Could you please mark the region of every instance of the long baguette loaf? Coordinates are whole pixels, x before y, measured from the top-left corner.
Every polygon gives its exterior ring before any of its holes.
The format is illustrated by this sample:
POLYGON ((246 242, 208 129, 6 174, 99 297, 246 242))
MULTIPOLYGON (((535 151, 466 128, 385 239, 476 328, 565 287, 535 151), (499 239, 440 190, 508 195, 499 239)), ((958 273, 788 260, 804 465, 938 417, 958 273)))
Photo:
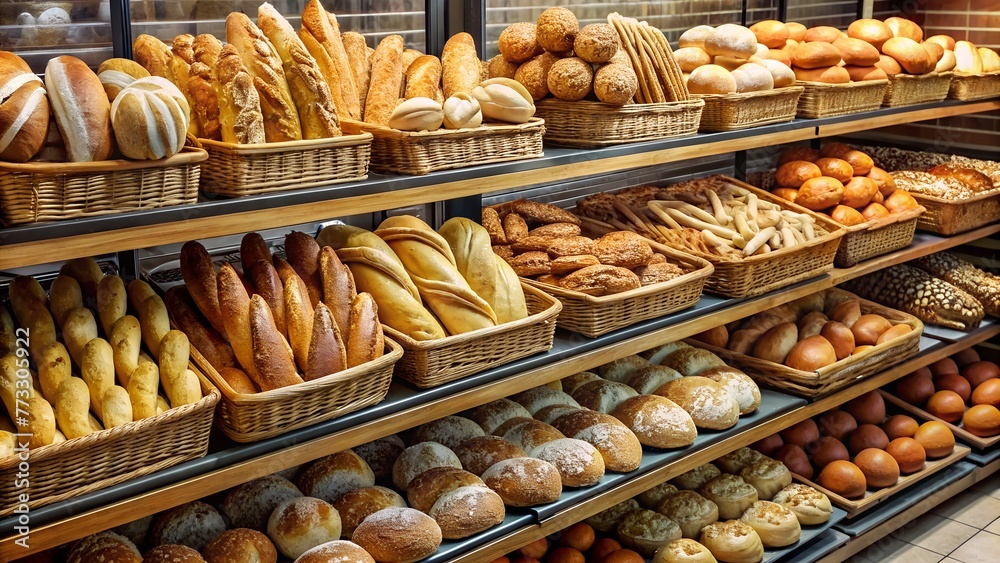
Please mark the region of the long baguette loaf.
POLYGON ((265 142, 266 137, 260 98, 254 84, 254 79, 246 67, 236 47, 232 45, 226 45, 221 51, 214 69, 215 77, 218 81, 218 93, 220 136, 225 143, 256 144, 265 142))
POLYGON ((259 386, 259 377, 255 368, 250 324, 249 309, 250 299, 234 268, 229 264, 223 264, 218 274, 218 290, 220 306, 226 326, 226 332, 228 340, 241 367, 259 386))
POLYGON ((524 294, 517 276, 507 263, 492 251, 490 237, 486 229, 475 222, 464 218, 456 217, 444 223, 439 230, 439 234, 448 244, 453 253, 458 271, 466 280, 472 289, 490 305, 496 314, 498 323, 504 323, 524 318, 528 315, 524 294))
POLYGON ((136 279, 129 282, 127 289, 128 304, 133 309, 137 311, 145 300, 157 294, 148 283, 138 279, 136 279))
POLYGON ((405 98, 410 99, 416 97, 427 97, 441 103, 445 100, 441 84, 442 74, 442 67, 440 59, 432 55, 424 55, 415 59, 406 70, 405 98))
POLYGON ((195 105, 189 91, 191 64, 194 60, 193 44, 194 36, 187 34, 179 34, 173 39, 170 64, 174 78, 173 83, 181 92, 188 103, 188 132, 197 137, 203 137, 200 131, 199 124, 194 114, 195 105))
POLYGON ((15 326, 12 318, 9 312, 5 306, 0 303, 0 357, 16 350, 17 346, 17 339, 15 326))
POLYGON ((179 329, 187 335, 192 346, 214 367, 218 370, 235 367, 239 365, 232 348, 217 331, 208 324, 200 315, 190 295, 184 286, 176 286, 167 290, 165 300, 172 319, 179 329))
POLYGON ((497 325, 497 317, 490 304, 475 293, 457 269, 454 256, 447 242, 424 222, 413 216, 388 217, 374 233, 384 240, 397 255, 425 301, 450 334, 458 334, 497 325))
POLYGON ((48 296, 37 280, 29 276, 16 276, 10 283, 8 292, 10 299, 12 310, 19 324, 23 327, 26 323, 27 313, 36 303, 48 311, 49 308, 48 296))
POLYGON ((170 47, 157 38, 147 34, 142 34, 135 39, 133 46, 133 58, 152 75, 166 78, 173 83, 174 79, 170 62, 172 57, 170 47))
POLYGON ((303 371, 305 381, 312 380, 346 369, 348 360, 346 347, 340 331, 335 322, 331 311, 324 303, 320 303, 315 310, 308 354, 307 368, 303 371))
POLYGON ((252 264, 260 260, 264 260, 273 265, 273 256, 266 242, 261 235, 255 232, 249 232, 241 239, 240 252, 240 258, 241 264, 252 264))
POLYGON ((398 35, 391 35, 384 38, 379 44, 372 58, 370 84, 365 106, 364 122, 376 125, 387 125, 398 101, 403 74, 401 66, 401 58, 404 48, 404 43, 402 37, 398 35))
POLYGON ((286 320, 283 285, 276 270, 270 262, 263 260, 259 260, 251 264, 244 263, 244 270, 249 277, 255 289, 255 293, 261 295, 270 307, 278 330, 283 334, 287 334, 286 320))
POLYGON ((347 338, 347 367, 353 367, 377 359, 383 355, 385 343, 382 328, 378 318, 378 305, 369 293, 359 293, 352 304, 350 331, 347 338))
POLYGON ((474 40, 470 34, 463 32, 454 35, 447 41, 442 52, 442 81, 445 99, 461 92, 470 93, 481 81, 482 66, 476 48, 474 40))
POLYGON ((294 354, 295 359, 303 372, 307 370, 309 363, 309 357, 315 313, 310 301, 304 284, 298 276, 291 276, 284 285, 284 304, 287 324, 288 340, 294 354))
POLYGON ((320 272, 323 290, 323 301, 331 310, 335 321, 342 335, 348 335, 351 324, 351 310, 354 299, 357 294, 353 276, 349 268, 342 263, 334 250, 327 246, 321 249, 320 258, 320 272))
POLYGON ((250 298, 249 315, 249 324, 251 329, 254 365, 259 378, 256 382, 262 391, 266 391, 303 382, 296 370, 295 361, 277 330, 275 326, 268 306, 258 294, 250 298))
POLYGON ((238 51, 260 97, 260 108, 263 115, 265 137, 267 142, 278 142, 302 139, 302 130, 299 115, 292 97, 280 57, 272 44, 257 26, 243 13, 233 12, 227 17, 226 24, 227 41, 238 51))
POLYGON ((84 347, 80 364, 80 372, 90 391, 91 409, 97 416, 103 420, 102 401, 105 392, 114 385, 115 373, 112 346, 102 338, 94 338, 84 347))
MULTIPOLYGON (((343 33, 341 37, 349 63, 350 73, 359 101, 359 116, 363 117, 366 107, 366 100, 369 90, 371 71, 371 57, 364 36, 356 32, 351 31, 343 33)), ((329 14, 332 24, 335 19, 333 15, 329 14)))
POLYGON ((188 288, 189 293, 201 312, 209 322, 220 334, 225 335, 225 326, 219 304, 219 296, 216 270, 211 258, 205 247, 196 241, 189 241, 183 245, 180 254, 180 268, 183 279, 188 288))
POLYGON ((315 59, 329 87, 338 114, 355 120, 361 120, 360 104, 354 79, 351 75, 351 65, 341 35, 339 25, 334 14, 327 13, 319 0, 309 0, 302 13, 302 25, 299 35, 309 52, 315 59))
POLYGON ((164 303, 158 295, 153 295, 142 302, 138 308, 139 318, 143 341, 147 348, 154 357, 159 357, 159 344, 165 334, 170 330, 169 321, 169 316, 164 303))
POLYGON ((322 300, 323 294, 320 272, 320 256, 321 248, 313 237, 301 232, 293 231, 285 236, 285 248, 287 261, 292 266, 306 286, 310 303, 315 305, 322 300))
POLYGON ((288 85, 298 112, 301 123, 302 135, 303 139, 318 139, 339 136, 341 133, 335 104, 328 84, 315 60, 287 20, 270 4, 266 2, 258 8, 258 24, 261 30, 273 45, 282 63, 288 85))
POLYGON ((89 424, 90 393, 87 383, 82 379, 75 377, 70 377, 62 382, 57 389, 55 401, 55 415, 59 428, 68 440, 88 435, 94 431, 89 424))
POLYGON ((349 267, 359 292, 368 292, 379 305, 378 316, 381 322, 416 340, 430 340, 445 337, 444 331, 432 314, 422 305, 419 293, 399 259, 388 245, 376 235, 363 229, 347 225, 332 225, 322 230, 317 239, 320 244, 335 249, 340 260, 349 267))
POLYGON ((188 91, 193 117, 199 128, 199 137, 215 140, 221 140, 220 107, 219 93, 220 85, 216 76, 215 71, 222 48, 221 42, 211 34, 201 34, 192 41, 192 55, 193 59, 190 63, 188 86, 188 91))

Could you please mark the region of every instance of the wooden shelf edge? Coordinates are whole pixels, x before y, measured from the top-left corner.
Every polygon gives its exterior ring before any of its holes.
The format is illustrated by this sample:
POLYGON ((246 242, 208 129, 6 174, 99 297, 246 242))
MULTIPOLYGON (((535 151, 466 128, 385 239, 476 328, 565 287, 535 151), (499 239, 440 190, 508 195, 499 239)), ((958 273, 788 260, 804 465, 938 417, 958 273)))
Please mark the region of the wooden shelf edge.
POLYGON ((839 135, 897 125, 929 120, 990 111, 1000 109, 1000 100, 995 99, 968 103, 970 104, 916 110, 877 117, 866 121, 855 120, 818 127, 817 137, 825 137, 839 135))

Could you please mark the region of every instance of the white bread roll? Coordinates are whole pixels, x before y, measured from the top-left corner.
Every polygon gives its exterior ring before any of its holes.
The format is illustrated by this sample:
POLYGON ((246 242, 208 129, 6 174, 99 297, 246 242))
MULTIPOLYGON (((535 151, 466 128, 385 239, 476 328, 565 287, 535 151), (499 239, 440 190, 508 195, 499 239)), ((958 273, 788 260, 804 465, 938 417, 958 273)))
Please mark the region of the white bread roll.
POLYGON ((267 533, 281 553, 290 558, 295 559, 314 547, 339 539, 341 534, 341 519, 336 509, 321 499, 310 497, 298 497, 285 500, 274 509, 268 521, 267 533))
POLYGON ((705 39, 704 48, 709 55, 716 56, 722 55, 737 58, 747 59, 757 53, 757 38, 750 29, 736 24, 724 24, 717 27, 710 36, 705 39))
POLYGON ((938 62, 935 68, 935 72, 947 72, 955 69, 957 62, 954 50, 945 50, 941 58, 938 62))
POLYGON ((304 495, 319 498, 331 503, 336 501, 340 496, 354 489, 373 486, 375 482, 374 472, 363 459, 351 450, 345 450, 320 459, 307 468, 298 479, 298 486, 304 495))
POLYGON ((720 519, 727 520, 739 518, 747 508, 759 499, 757 490, 738 476, 730 474, 721 474, 701 486, 698 491, 701 495, 718 505, 720 519))
POLYGON ((743 514, 740 520, 751 526, 758 534, 762 543, 766 547, 782 547, 790 545, 798 541, 801 533, 800 524, 795 514, 788 508, 783 505, 767 501, 757 501, 743 514))
POLYGON ((789 66, 777 60, 769 59, 765 59, 760 62, 772 74, 773 88, 780 88, 794 85, 796 80, 795 74, 789 66))
POLYGON ((983 71, 983 64, 982 59, 977 47, 973 43, 966 41, 957 41, 954 50, 956 61, 955 71, 967 74, 981 74, 983 71))
POLYGON ((718 522, 705 527, 702 532, 699 541, 709 549, 718 560, 735 563, 754 563, 762 560, 764 555, 764 549, 760 538, 756 531, 746 523, 734 519, 723 522, 718 522))
POLYGON ((108 160, 114 151, 114 141, 110 116, 111 107, 100 80, 84 61, 71 56, 63 55, 50 60, 46 67, 45 85, 52 111, 67 150, 67 156, 71 162, 86 162, 108 160))
POLYGON ((682 49, 688 47, 696 47, 701 49, 705 49, 705 43, 710 36, 714 33, 714 27, 707 25, 698 25, 682 33, 678 40, 678 47, 682 49))
POLYGON ((440 128, 444 120, 444 112, 441 104, 431 98, 421 97, 413 97, 399 104, 393 111, 389 119, 388 126, 403 131, 434 131, 440 128))
POLYGON ((978 48, 983 67, 983 72, 986 73, 1000 71, 1000 56, 995 50, 983 47, 978 48))
POLYGON ((147 77, 136 80, 118 94, 111 108, 111 120, 119 148, 125 156, 138 160, 147 159, 154 160, 169 157, 180 151, 185 142, 190 112, 187 100, 174 84, 161 77, 147 77))
POLYGON ((699 47, 683 47, 674 51, 674 57, 683 72, 689 73, 701 66, 711 64, 713 58, 705 51, 699 47))
POLYGON ((460 92, 445 100, 443 107, 444 116, 443 121, 444 126, 448 129, 475 128, 482 124, 483 116, 479 102, 468 93, 460 92))
POLYGON ((49 104, 42 81, 33 73, 28 65, 18 56, 6 51, 0 51, 0 160, 15 162, 25 162, 39 152, 45 144, 49 125, 49 104))
POLYGON ((430 516, 411 508, 387 508, 369 516, 358 526, 351 540, 367 551, 377 561, 384 563, 414 563, 434 553, 442 542, 442 535, 440 527, 430 516))
POLYGON ((761 64, 751 63, 745 63, 731 73, 737 85, 737 92, 742 93, 747 92, 766 91, 774 88, 774 80, 770 70, 761 64))
POLYGON ((550 503, 559 499, 562 491, 562 480, 558 469, 547 461, 529 457, 518 457, 497 462, 483 473, 482 478, 487 486, 499 494, 507 506, 524 507, 550 503))
POLYGON ((533 457, 549 462, 559 471, 563 486, 568 487, 581 487, 590 486, 598 483, 605 473, 605 466, 602 455, 594 446, 582 440, 571 438, 561 438, 541 444, 530 453, 533 457))
POLYGON ((479 102, 484 119, 491 121, 497 121, 518 124, 527 122, 535 113, 535 108, 533 98, 523 86, 515 80, 504 78, 493 78, 483 82, 472 90, 471 96, 479 102))
POLYGON ((504 502, 497 493, 483 485, 462 486, 442 494, 427 513, 437 522, 441 529, 442 536, 447 539, 462 539, 486 530, 501 523, 505 515, 504 502))
POLYGON ((731 73, 726 68, 713 64, 698 67, 691 72, 687 80, 688 91, 692 94, 731 94, 737 92, 737 84, 731 73))

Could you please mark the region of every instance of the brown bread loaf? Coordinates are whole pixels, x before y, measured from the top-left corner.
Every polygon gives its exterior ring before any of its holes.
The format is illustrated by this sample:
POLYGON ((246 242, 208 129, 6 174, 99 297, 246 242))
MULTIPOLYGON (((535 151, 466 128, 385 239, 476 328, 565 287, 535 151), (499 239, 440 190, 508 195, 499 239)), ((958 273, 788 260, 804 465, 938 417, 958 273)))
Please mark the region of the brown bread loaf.
POLYGON ((322 289, 323 301, 332 312, 335 321, 342 335, 346 337, 349 332, 351 321, 351 311, 354 300, 357 294, 353 277, 349 268, 342 263, 334 250, 327 245, 321 249, 319 260, 319 267, 322 289))
POLYGON ((303 382, 297 373, 294 359, 286 347, 282 337, 275 326, 269 309, 263 299, 259 295, 255 295, 250 299, 249 314, 253 351, 253 360, 258 376, 257 383, 263 391, 274 389, 303 382))
POLYGON ((364 109, 364 121, 374 125, 387 125, 398 100, 403 74, 401 59, 404 48, 404 43, 402 37, 398 35, 390 35, 381 40, 372 58, 371 65, 370 84, 364 109))
POLYGON ((346 347, 340 332, 333 319, 330 309, 325 304, 321 303, 316 307, 313 322, 311 341, 309 347, 307 365, 303 375, 305 380, 311 380, 341 371, 347 367, 347 358, 346 347))

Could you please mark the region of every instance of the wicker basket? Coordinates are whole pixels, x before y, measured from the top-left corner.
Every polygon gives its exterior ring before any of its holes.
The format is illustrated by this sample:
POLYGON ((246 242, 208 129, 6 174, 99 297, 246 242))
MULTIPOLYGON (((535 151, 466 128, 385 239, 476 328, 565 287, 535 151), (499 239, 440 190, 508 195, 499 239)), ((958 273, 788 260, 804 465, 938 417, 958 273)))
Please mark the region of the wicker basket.
POLYGON ((546 99, 536 103, 536 116, 544 118, 546 122, 545 141, 557 145, 588 148, 615 145, 691 135, 697 133, 702 111, 705 105, 703 100, 693 99, 688 101, 618 106, 585 100, 570 102, 554 99, 546 99))
POLYGON ((332 138, 246 145, 199 139, 199 143, 209 152, 209 161, 202 174, 201 190, 209 194, 231 197, 236 197, 341 183, 366 179, 371 152, 372 135, 356 134, 332 138))
POLYGON ((810 215, 827 233, 803 244, 738 260, 722 260, 719 256, 686 251, 712 263, 714 271, 705 284, 705 290, 723 296, 736 298, 759 295, 818 276, 832 269, 841 237, 845 234, 844 227, 834 221, 744 182, 728 177, 727 182, 755 193, 759 198, 773 203, 782 208, 810 215))
POLYGON ((815 82, 796 82, 805 88, 799 100, 797 116, 804 118, 820 118, 837 116, 875 110, 881 106, 888 86, 888 80, 875 80, 871 81, 853 82, 845 84, 831 84, 815 82))
MULTIPOLYGON (((894 324, 907 324, 914 328, 910 332, 861 353, 852 355, 833 364, 812 372, 798 370, 779 364, 730 351, 690 339, 686 342, 694 346, 708 349, 722 358, 729 364, 737 366, 758 381, 786 392, 805 397, 817 397, 850 385, 857 379, 873 375, 901 362, 919 352, 919 342, 923 329, 922 321, 910 315, 863 299, 860 301, 862 314, 879 314, 894 324)), ((829 291, 853 297, 850 293, 836 288, 829 291)))
POLYGON ((910 246, 912 242, 919 218, 925 209, 918 209, 892 215, 847 228, 838 248, 835 260, 836 267, 846 268, 853 266, 862 261, 910 246))
POLYGON ((706 260, 684 254, 665 246, 651 242, 656 251, 671 257, 686 264, 692 271, 672 280, 616 294, 597 297, 528 279, 522 278, 523 282, 533 286, 553 296, 563 304, 557 321, 558 327, 591 337, 596 337, 647 319, 656 318, 694 306, 699 300, 705 282, 715 268, 706 260))
POLYGON ((0 162, 0 221, 6 226, 47 221, 73 219, 197 202, 200 163, 208 158, 208 154, 199 148, 184 147, 180 153, 166 159, 154 161, 115 160, 81 163, 52 163, 32 162, 20 164, 0 162))
POLYGON ((416 175, 421 175, 436 171, 494 163, 535 158, 543 156, 543 133, 545 129, 545 122, 537 117, 522 125, 488 124, 475 128, 454 130, 440 129, 435 131, 405 132, 387 127, 343 119, 341 125, 346 130, 371 133, 374 137, 372 144, 371 170, 378 172, 393 172, 416 175))
POLYGON ((557 317, 562 307, 558 300, 533 287, 522 284, 529 314, 526 318, 491 327, 429 341, 417 341, 389 327, 384 327, 386 334, 401 344, 404 350, 403 356, 396 365, 395 374, 421 388, 430 388, 538 353, 547 351, 552 347, 557 317))
POLYGON ((962 200, 953 200, 914 193, 910 193, 918 203, 924 207, 926 211, 918 218, 917 228, 943 235, 952 235, 968 231, 996 222, 1000 216, 1000 190, 996 189, 962 200))
POLYGON ((241 394, 236 392, 207 360, 192 346, 191 353, 193 359, 205 372, 222 393, 216 424, 231 439, 238 442, 252 442, 283 434, 289 431, 332 419, 382 401, 387 394, 392 377, 393 367, 402 354, 402 348, 390 339, 385 340, 387 352, 376 360, 327 376, 286 387, 254 394, 241 394))
MULTIPOLYGON (((194 365, 189 365, 199 378, 204 396, 198 402, 171 409, 162 414, 57 444, 40 447, 30 451, 30 505, 32 509, 84 495, 203 456, 207 453, 214 411, 220 397, 219 393, 194 365)), ((29 490, 15 486, 21 460, 15 455, 0 460, 0 516, 10 515, 20 505, 19 497, 29 490)))
POLYGON ((795 118, 799 99, 805 89, 800 85, 763 91, 722 95, 697 95, 696 97, 705 101, 705 106, 702 112, 699 129, 703 131, 727 131, 743 129, 770 124, 788 122, 795 118))
POLYGON ((953 77, 948 94, 948 98, 965 101, 987 99, 1000 96, 1000 71, 976 75, 965 75, 957 73, 953 77))
POLYGON ((941 101, 947 98, 952 79, 953 73, 949 72, 942 73, 932 73, 920 75, 898 74, 889 77, 888 88, 885 93, 882 105, 888 107, 894 107, 941 101))

